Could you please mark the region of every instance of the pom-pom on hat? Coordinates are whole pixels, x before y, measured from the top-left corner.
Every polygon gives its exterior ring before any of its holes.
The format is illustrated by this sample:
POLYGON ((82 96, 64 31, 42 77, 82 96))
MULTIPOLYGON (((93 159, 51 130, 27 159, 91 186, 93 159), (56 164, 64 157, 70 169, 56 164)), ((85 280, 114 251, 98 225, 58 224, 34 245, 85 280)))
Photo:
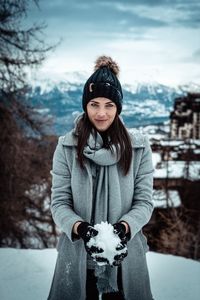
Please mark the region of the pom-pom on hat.
POLYGON ((113 61, 111 57, 105 56, 101 56, 96 60, 95 65, 94 72, 89 78, 85 84, 83 92, 82 101, 82 105, 85 112, 86 110, 86 106, 90 100, 99 97, 104 97, 109 99, 115 103, 117 107, 118 114, 120 114, 122 109, 122 103, 123 95, 121 85, 118 79, 119 67, 115 61, 113 61))

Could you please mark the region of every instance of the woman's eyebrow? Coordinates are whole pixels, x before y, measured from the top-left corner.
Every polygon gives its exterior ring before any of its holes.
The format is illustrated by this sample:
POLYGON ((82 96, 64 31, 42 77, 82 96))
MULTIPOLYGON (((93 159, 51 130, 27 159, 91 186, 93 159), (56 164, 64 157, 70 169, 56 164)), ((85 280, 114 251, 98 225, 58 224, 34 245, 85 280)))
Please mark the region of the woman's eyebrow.
MULTIPOLYGON (((101 104, 100 101, 92 100, 90 102, 98 104, 101 104)), ((108 101, 103 104, 114 104, 113 101, 108 101)))

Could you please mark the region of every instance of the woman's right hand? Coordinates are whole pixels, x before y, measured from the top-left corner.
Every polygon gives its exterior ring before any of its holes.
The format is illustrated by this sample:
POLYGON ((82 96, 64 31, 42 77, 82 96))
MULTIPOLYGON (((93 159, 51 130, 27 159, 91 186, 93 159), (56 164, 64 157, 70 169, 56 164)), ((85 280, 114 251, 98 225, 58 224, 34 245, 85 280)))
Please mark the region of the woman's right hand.
POLYGON ((90 243, 90 247, 88 244, 93 237, 97 236, 98 232, 92 225, 87 222, 82 222, 78 225, 77 230, 78 236, 82 238, 84 242, 85 248, 88 254, 92 256, 93 254, 102 253, 103 251, 103 249, 95 246, 90 243))

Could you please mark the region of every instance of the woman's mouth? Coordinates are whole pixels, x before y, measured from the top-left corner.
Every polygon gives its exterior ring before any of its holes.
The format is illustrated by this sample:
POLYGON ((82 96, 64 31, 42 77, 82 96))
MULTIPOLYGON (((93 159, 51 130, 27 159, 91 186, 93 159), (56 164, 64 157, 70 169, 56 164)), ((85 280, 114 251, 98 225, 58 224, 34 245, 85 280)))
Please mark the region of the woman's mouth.
POLYGON ((107 120, 96 119, 95 121, 98 122, 106 122, 107 120))

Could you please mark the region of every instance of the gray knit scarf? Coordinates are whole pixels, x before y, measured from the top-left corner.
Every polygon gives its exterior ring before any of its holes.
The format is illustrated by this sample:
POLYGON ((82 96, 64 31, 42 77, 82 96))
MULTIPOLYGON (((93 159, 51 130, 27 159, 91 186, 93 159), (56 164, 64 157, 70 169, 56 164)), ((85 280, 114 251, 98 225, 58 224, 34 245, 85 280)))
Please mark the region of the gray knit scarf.
MULTIPOLYGON (((99 166, 99 173, 98 178, 96 184, 96 192, 94 196, 94 201, 93 206, 95 203, 94 214, 94 223, 96 224, 102 221, 107 221, 110 223, 116 222, 115 215, 116 200, 113 194, 115 192, 114 189, 112 179, 113 181, 113 171, 116 176, 117 166, 118 159, 115 147, 113 147, 113 151, 103 148, 103 141, 99 133, 97 133, 96 139, 92 133, 90 136, 87 145, 84 150, 84 156, 86 157, 99 166), (110 197, 110 193, 112 193, 112 197, 110 197)), ((113 292, 118 290, 117 281, 117 267, 112 267, 108 265, 104 266, 98 266, 96 263, 95 268, 95 274, 97 278, 97 287, 100 294, 104 293, 113 292)), ((114 185, 118 183, 116 182, 114 185)))

